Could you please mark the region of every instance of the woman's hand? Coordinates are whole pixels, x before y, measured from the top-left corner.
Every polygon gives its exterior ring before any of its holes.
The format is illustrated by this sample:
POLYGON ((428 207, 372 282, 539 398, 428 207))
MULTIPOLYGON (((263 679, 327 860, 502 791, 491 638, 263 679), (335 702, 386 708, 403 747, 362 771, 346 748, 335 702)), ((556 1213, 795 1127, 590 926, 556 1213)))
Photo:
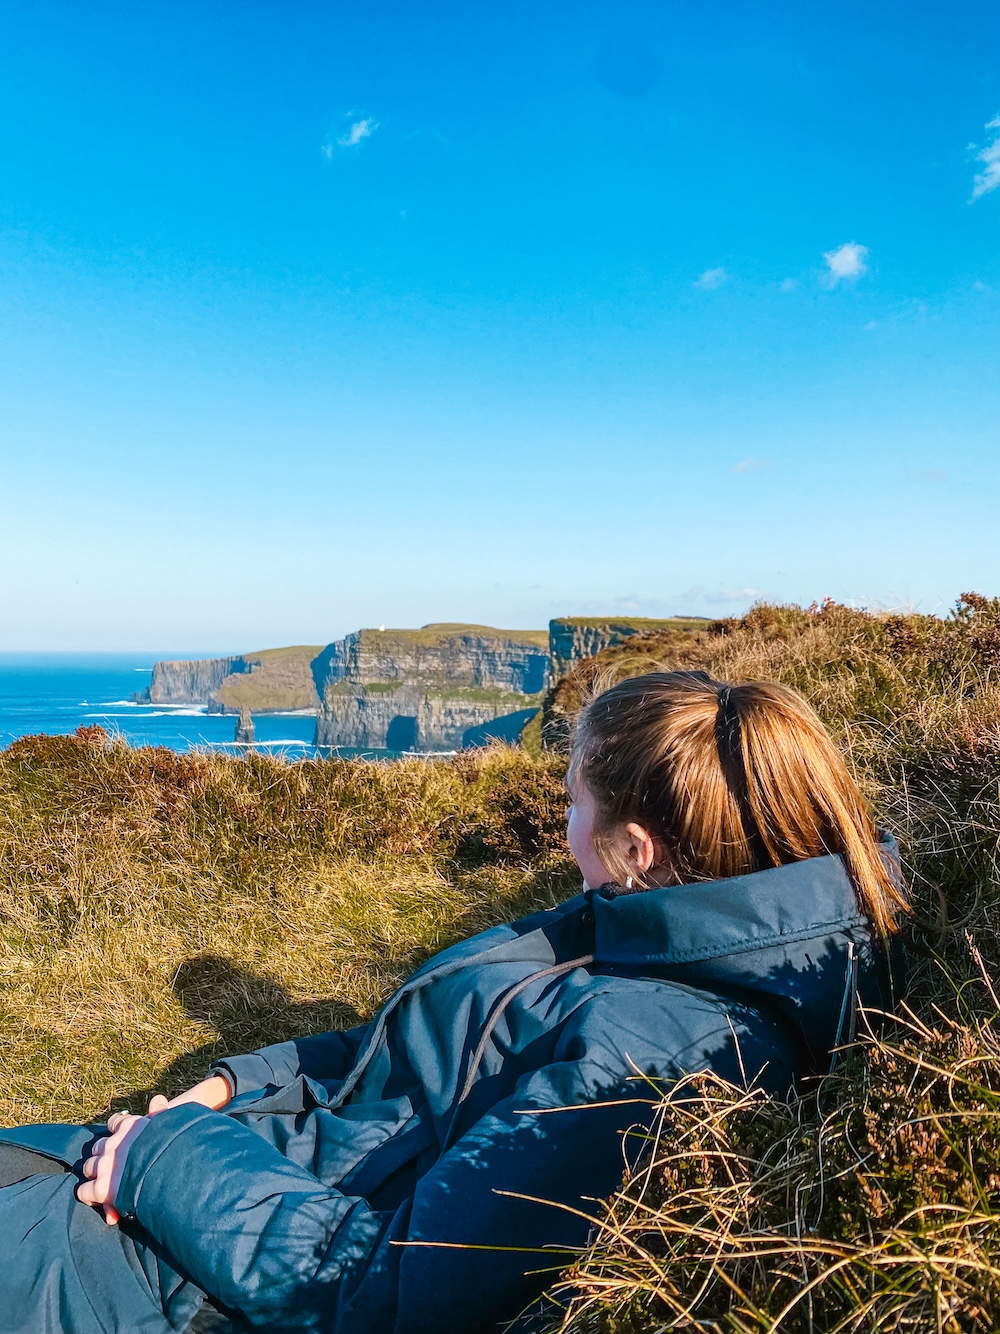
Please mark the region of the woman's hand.
POLYGON ((152 1116, 170 1107, 186 1103, 197 1103, 214 1110, 219 1110, 231 1100, 230 1088, 226 1080, 219 1076, 211 1076, 170 1100, 158 1094, 151 1098, 148 1109, 148 1115, 152 1116))
POLYGON ((148 1117, 135 1116, 127 1113, 116 1113, 109 1121, 109 1130, 114 1130, 108 1136, 97 1140, 89 1158, 84 1161, 82 1170, 85 1180, 76 1190, 77 1198, 85 1204, 103 1208, 105 1220, 109 1225, 118 1224, 120 1216, 114 1204, 130 1145, 148 1123, 148 1117))
POLYGON ((103 1208, 106 1222, 110 1225, 118 1223, 120 1216, 115 1206, 115 1200, 130 1145, 152 1116, 170 1107, 186 1103, 195 1103, 218 1111, 230 1101, 231 1095, 227 1081, 218 1076, 211 1076, 171 1100, 161 1095, 152 1096, 147 1116, 138 1116, 123 1112, 115 1113, 108 1123, 109 1135, 97 1141, 89 1158, 85 1160, 82 1169, 85 1180, 77 1190, 77 1197, 84 1203, 103 1208))

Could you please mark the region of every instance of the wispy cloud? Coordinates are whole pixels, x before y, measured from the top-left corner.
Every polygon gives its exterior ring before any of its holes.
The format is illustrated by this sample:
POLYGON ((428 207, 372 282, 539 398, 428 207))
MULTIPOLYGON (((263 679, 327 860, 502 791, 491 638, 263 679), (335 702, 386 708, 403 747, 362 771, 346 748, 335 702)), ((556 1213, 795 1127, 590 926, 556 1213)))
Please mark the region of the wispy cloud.
POLYGON ((349 128, 342 134, 336 135, 334 130, 330 131, 321 148, 322 154, 329 159, 333 158, 336 148, 347 149, 354 148, 367 138, 372 136, 379 127, 379 122, 372 117, 364 117, 357 120, 353 120, 349 128))
POLYGON ((762 596, 762 590, 752 587, 728 587, 704 592, 702 596, 705 602, 712 605, 728 604, 733 602, 748 603, 762 596))
POLYGON ((853 242, 848 242, 828 252, 824 252, 823 257, 828 269, 824 277, 826 286, 833 287, 842 282, 853 282, 867 272, 866 258, 869 252, 867 247, 853 242))
POLYGON ((731 472, 737 474, 747 474, 763 472, 771 468, 773 464, 771 460, 752 458, 747 458, 733 465, 730 469, 731 472))
POLYGON ((1000 186, 1000 114, 986 124, 986 129, 997 131, 991 142, 976 154, 976 160, 984 164, 984 170, 976 175, 970 203, 1000 186))
POLYGON ((722 266, 705 270, 692 284, 696 289, 709 291, 718 289, 727 281, 728 275, 722 266))

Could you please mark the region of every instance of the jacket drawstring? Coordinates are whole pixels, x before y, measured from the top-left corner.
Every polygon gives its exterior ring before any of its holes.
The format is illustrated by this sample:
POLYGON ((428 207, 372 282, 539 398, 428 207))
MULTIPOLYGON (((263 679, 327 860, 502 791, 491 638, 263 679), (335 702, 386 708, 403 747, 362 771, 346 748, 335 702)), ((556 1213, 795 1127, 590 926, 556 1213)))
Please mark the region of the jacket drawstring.
POLYGON ((491 1037, 507 1007, 519 994, 531 985, 543 979, 553 978, 593 963, 595 956, 588 954, 567 962, 554 965, 530 975, 513 986, 502 996, 485 1023, 478 1043, 470 1060, 465 1080, 457 1100, 449 1129, 442 1146, 443 1149, 450 1143, 460 1109, 471 1091, 491 1037))
POLYGON ((858 960, 854 941, 847 941, 848 956, 845 980, 845 987, 828 1074, 833 1074, 840 1053, 838 1048, 854 1041, 856 1034, 858 995, 858 960), (845 1039, 845 1023, 847 1027, 847 1035, 845 1039))

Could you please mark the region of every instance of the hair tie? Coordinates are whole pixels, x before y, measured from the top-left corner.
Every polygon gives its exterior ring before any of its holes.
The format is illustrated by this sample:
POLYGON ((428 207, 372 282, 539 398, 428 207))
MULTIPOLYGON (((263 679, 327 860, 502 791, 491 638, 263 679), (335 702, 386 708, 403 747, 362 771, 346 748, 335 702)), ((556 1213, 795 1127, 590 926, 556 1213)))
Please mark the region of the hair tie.
POLYGON ((740 719, 738 710, 732 696, 733 687, 727 684, 721 687, 718 694, 717 732, 720 751, 725 750, 731 758, 736 759, 742 769, 742 751, 740 737, 740 719))
POLYGON ((768 851, 750 805, 746 771, 742 748, 740 715, 733 697, 733 686, 726 684, 719 689, 716 723, 716 743, 725 781, 736 803, 743 832, 760 870, 776 864, 768 851))

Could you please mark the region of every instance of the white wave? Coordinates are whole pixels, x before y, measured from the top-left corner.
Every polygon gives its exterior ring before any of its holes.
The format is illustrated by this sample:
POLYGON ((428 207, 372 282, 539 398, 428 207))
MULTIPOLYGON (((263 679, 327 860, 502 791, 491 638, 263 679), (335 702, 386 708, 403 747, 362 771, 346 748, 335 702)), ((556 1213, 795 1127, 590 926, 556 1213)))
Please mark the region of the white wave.
POLYGON ((244 748, 248 746, 252 748, 284 746, 294 746, 312 749, 312 743, 296 738, 291 739, 263 740, 249 743, 233 741, 220 741, 207 743, 219 748, 231 748, 235 747, 244 748))
POLYGON ((141 719, 161 717, 194 717, 203 718, 207 716, 203 710, 191 709, 157 710, 147 710, 138 715, 134 713, 116 713, 109 710, 90 713, 84 716, 90 717, 121 718, 141 719))

